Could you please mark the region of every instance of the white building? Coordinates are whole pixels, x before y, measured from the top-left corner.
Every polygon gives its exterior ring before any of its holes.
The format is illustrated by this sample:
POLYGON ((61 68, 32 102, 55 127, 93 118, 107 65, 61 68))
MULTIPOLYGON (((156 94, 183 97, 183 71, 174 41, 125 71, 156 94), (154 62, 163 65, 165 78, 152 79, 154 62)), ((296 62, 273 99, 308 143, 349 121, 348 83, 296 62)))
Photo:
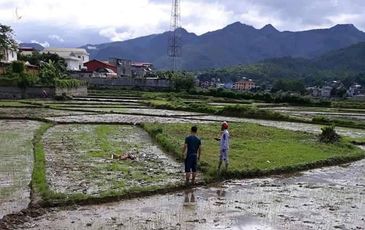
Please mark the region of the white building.
POLYGON ((53 53, 58 55, 64 59, 66 63, 68 71, 69 70, 80 70, 84 67, 84 63, 89 61, 89 55, 86 51, 85 49, 75 48, 46 48, 41 52, 46 53, 53 53))
POLYGON ((17 61, 17 54, 16 50, 6 50, 3 52, 3 56, 1 60, 0 60, 1 62, 10 63, 14 61, 17 61))

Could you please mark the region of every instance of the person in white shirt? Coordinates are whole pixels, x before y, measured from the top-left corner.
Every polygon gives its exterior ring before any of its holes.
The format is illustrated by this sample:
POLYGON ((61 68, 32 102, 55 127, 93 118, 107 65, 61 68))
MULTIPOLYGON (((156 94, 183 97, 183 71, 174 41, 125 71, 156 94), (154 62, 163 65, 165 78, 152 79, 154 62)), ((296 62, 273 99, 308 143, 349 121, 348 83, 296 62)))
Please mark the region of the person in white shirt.
POLYGON ((221 131, 220 138, 216 138, 217 141, 220 141, 220 152, 218 168, 218 172, 220 171, 223 160, 225 163, 225 170, 229 169, 228 168, 228 158, 229 144, 229 140, 230 136, 228 130, 228 124, 227 122, 223 122, 221 126, 221 131))

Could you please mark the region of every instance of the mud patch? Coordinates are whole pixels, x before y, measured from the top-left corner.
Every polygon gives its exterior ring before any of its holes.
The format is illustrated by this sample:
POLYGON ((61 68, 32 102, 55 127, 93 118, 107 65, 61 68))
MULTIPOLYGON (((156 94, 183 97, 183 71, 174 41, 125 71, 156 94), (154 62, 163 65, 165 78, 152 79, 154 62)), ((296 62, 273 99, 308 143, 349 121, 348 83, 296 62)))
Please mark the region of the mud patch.
POLYGON ((365 178, 364 179, 365 160, 351 164, 347 168, 339 167, 334 167, 309 171, 300 176, 289 178, 270 178, 230 181, 211 187, 200 188, 171 194, 131 200, 108 204, 78 207, 67 210, 55 209, 50 209, 48 213, 42 217, 33 219, 18 227, 33 229, 57 229, 61 228, 70 229, 204 229, 285 229, 293 230, 308 229, 364 229, 365 219, 365 206, 363 201, 365 178))
POLYGON ((46 119, 52 122, 66 123, 107 123, 114 124, 112 123, 119 124, 135 124, 133 125, 144 123, 155 123, 153 122, 162 123, 211 123, 211 121, 205 121, 204 119, 200 120, 195 119, 195 120, 188 118, 162 117, 156 116, 130 115, 117 114, 105 114, 101 115, 86 115, 74 116, 52 117, 47 117, 46 119))
POLYGON ((4 215, 20 211, 27 207, 30 201, 30 195, 29 182, 30 184, 33 165, 33 147, 32 142, 34 131, 39 127, 41 123, 33 121, 18 121, 0 120, 0 147, 0 197, 0 220, 4 215))
POLYGON ((181 176, 181 165, 168 157, 157 146, 153 144, 147 133, 140 128, 131 126, 103 125, 59 125, 49 129, 43 138, 46 156, 46 177, 52 191, 67 194, 83 194, 96 197, 116 194, 123 194, 127 192, 136 190, 141 191, 145 188, 153 186, 157 188, 169 185, 173 185, 182 181, 181 176), (123 154, 130 153, 137 159, 121 161, 111 159, 111 154, 123 154))
POLYGON ((13 118, 42 118, 49 117, 64 116, 77 115, 92 114, 92 113, 68 111, 55 110, 51 109, 43 108, 0 108, 0 117, 13 118))

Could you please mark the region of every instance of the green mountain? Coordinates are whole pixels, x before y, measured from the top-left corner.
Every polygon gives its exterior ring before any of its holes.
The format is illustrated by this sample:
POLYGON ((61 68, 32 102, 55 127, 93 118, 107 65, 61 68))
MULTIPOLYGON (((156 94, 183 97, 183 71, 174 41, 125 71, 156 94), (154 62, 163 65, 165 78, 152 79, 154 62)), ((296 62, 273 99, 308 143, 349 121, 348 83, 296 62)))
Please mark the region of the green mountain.
POLYGON ((213 69, 200 73, 199 78, 203 80, 207 80, 213 78, 218 78, 224 82, 231 82, 236 81, 242 77, 251 78, 259 82, 264 82, 271 83, 276 80, 281 79, 298 80, 302 81, 308 85, 312 85, 321 84, 325 81, 332 80, 342 80, 349 84, 354 81, 365 84, 365 76, 361 73, 365 73, 365 41, 342 49, 331 51, 320 56, 312 59, 285 57, 281 58, 269 59, 252 64, 244 65, 240 65, 223 68, 213 69))
MULTIPOLYGON (((220 30, 209 32, 199 36, 180 28, 179 32, 183 44, 182 49, 182 55, 180 63, 180 68, 186 70, 204 70, 204 69, 225 67, 234 65, 255 63, 266 59, 283 57, 306 58, 315 58, 333 50, 343 48, 361 42, 365 42, 365 33, 359 30, 354 25, 337 25, 331 28, 294 32, 285 31, 281 32, 276 29, 271 25, 267 25, 259 30, 251 26, 236 22, 220 30)), ((158 69, 169 69, 171 62, 167 55, 168 40, 170 32, 151 35, 121 42, 115 42, 96 45, 87 45, 83 46, 91 54, 91 58, 100 59, 108 59, 114 57, 150 62, 154 64, 158 69)))

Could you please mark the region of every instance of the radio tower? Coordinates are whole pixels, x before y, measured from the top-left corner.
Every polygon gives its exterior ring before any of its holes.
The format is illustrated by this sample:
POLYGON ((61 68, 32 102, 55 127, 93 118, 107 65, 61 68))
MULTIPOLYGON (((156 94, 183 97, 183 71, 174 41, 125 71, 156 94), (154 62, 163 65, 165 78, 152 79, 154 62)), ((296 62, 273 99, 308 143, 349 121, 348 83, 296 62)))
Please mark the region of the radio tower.
POLYGON ((170 29, 169 39, 168 50, 168 56, 170 57, 172 64, 172 68, 175 72, 178 68, 178 60, 181 55, 182 45, 182 41, 180 31, 181 26, 180 23, 181 16, 180 7, 180 0, 172 0, 171 22, 170 29))

